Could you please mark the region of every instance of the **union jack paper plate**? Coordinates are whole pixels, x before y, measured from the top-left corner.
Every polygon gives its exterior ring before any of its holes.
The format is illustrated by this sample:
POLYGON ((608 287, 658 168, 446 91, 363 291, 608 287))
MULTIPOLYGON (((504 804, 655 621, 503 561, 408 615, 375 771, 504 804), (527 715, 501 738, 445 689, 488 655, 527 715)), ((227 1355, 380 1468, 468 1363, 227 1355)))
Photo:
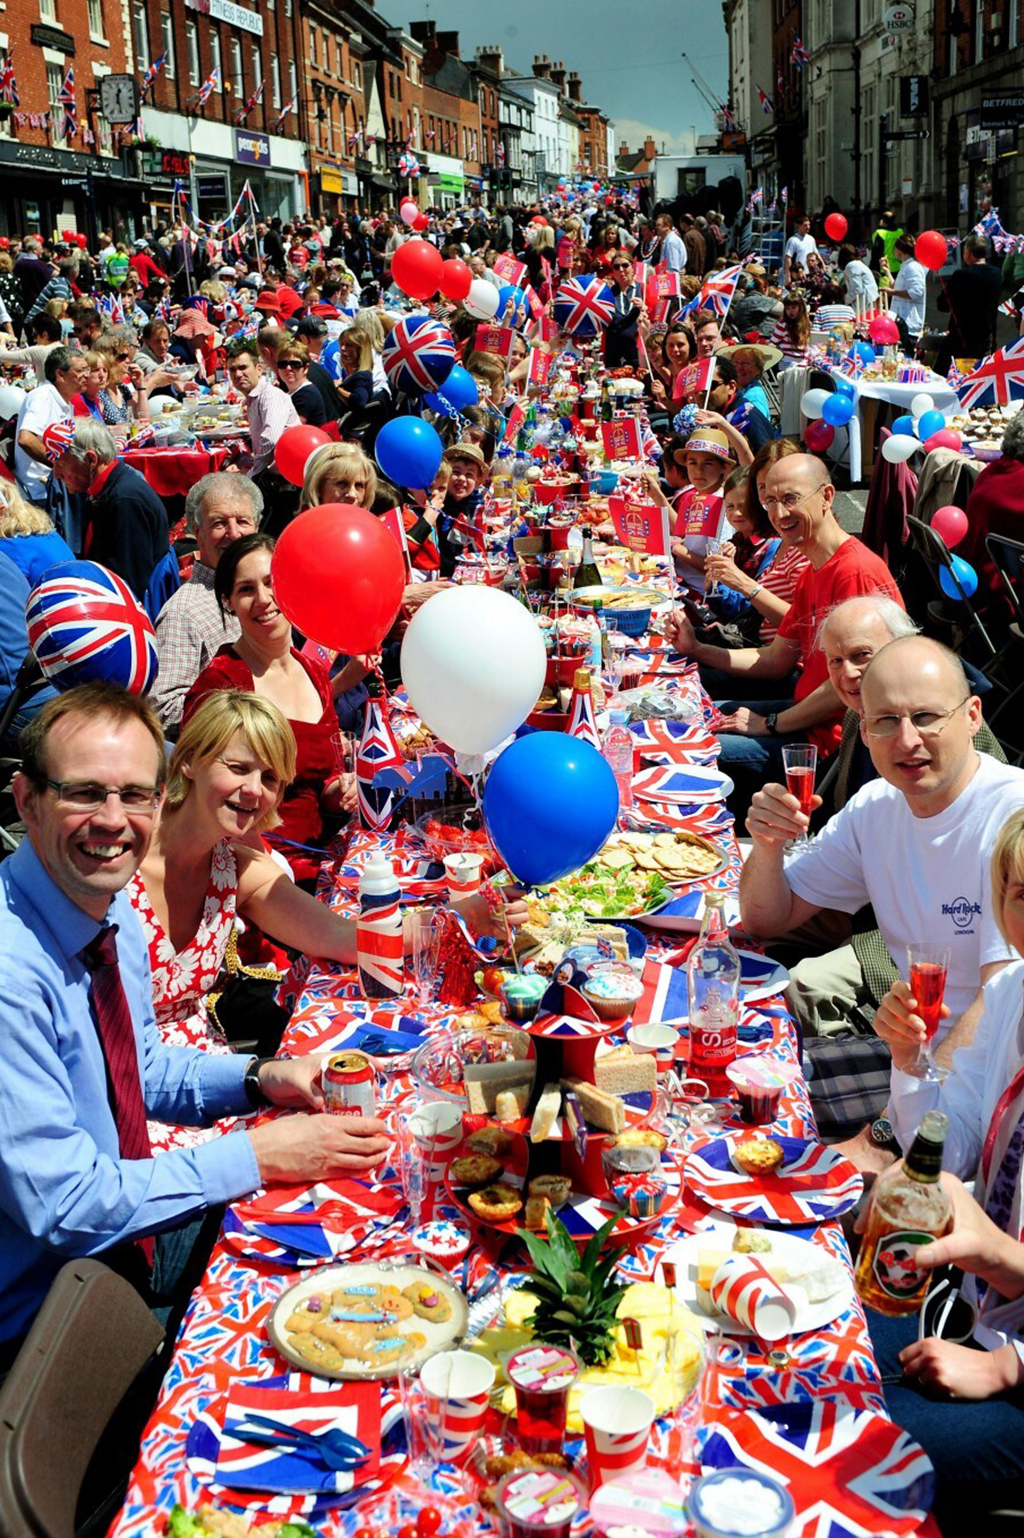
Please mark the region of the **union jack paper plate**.
POLYGON ((697 765, 657 767, 642 771, 632 779, 634 798, 647 801, 660 801, 678 804, 699 805, 725 801, 734 789, 733 783, 728 777, 711 767, 697 765))
POLYGON ((783 1149, 783 1162, 776 1174, 752 1176, 738 1169, 731 1158, 736 1145, 751 1138, 752 1132, 739 1132, 713 1140, 688 1155, 685 1166, 686 1183, 695 1194, 713 1208, 754 1221, 789 1226, 815 1224, 837 1217, 855 1205, 863 1188, 862 1178, 851 1162, 824 1144, 780 1136, 773 1139, 783 1149))
POLYGON ((711 765, 720 753, 720 745, 716 737, 707 731, 703 725, 665 719, 654 718, 631 723, 629 729, 645 761, 661 765, 686 764, 711 765))
POLYGON ((740 984, 742 1001, 746 1005, 778 995, 788 986, 789 978, 788 970, 770 957, 746 950, 740 950, 741 972, 740 984))
POLYGON ((756 1470, 784 1483, 798 1512, 790 1538, 868 1538, 868 1534, 907 1535, 916 1533, 928 1514, 934 1494, 934 1469, 924 1450, 902 1429, 874 1411, 857 1407, 842 1396, 809 1403, 790 1403, 727 1416, 703 1433, 702 1471, 743 1467, 756 1470))
POLYGON ((186 1461, 190 1473, 212 1494, 239 1511, 285 1518, 303 1516, 317 1519, 333 1508, 351 1506, 386 1488, 408 1462, 405 1426, 398 1390, 372 1385, 351 1385, 360 1395, 379 1395, 377 1403, 367 1398, 361 1408, 351 1400, 353 1415, 359 1425, 346 1426, 366 1442, 365 1430, 371 1425, 372 1447, 380 1453, 371 1459, 372 1475, 354 1485, 351 1474, 339 1474, 273 1447, 257 1448, 224 1430, 242 1421, 246 1410, 279 1418, 311 1432, 339 1425, 339 1386, 328 1381, 294 1373, 260 1380, 235 1382, 229 1394, 213 1399, 193 1422, 186 1443, 186 1461))
MULTIPOLYGON (((642 922, 647 927, 679 932, 699 933, 705 910, 705 896, 702 887, 694 886, 673 897, 653 914, 645 915, 642 922)), ((730 928, 738 926, 740 919, 739 903, 735 895, 727 891, 724 909, 726 922, 730 928)), ((718 878, 711 878, 715 888, 720 889, 720 883, 734 878, 724 873, 718 878)))

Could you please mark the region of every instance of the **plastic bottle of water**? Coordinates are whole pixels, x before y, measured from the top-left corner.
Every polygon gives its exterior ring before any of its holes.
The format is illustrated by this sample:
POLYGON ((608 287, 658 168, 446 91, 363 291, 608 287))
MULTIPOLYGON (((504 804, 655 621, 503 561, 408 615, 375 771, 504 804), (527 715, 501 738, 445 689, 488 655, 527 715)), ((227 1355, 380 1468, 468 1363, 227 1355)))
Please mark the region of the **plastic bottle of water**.
POLYGON ((632 783, 633 771, 633 738, 627 727, 627 710, 616 708, 609 711, 609 724, 602 740, 602 751, 613 772, 618 786, 620 810, 631 807, 633 803, 632 783))
POLYGON ((513 454, 509 445, 502 445, 497 454, 492 477, 491 488, 494 498, 504 500, 511 499, 513 488, 513 454))
POLYGON ((741 959, 730 941, 724 914, 724 894, 714 891, 705 893, 705 912, 700 935, 687 963, 690 1040, 689 1076, 706 1082, 711 1097, 729 1096, 732 1088, 725 1069, 736 1059, 741 959))

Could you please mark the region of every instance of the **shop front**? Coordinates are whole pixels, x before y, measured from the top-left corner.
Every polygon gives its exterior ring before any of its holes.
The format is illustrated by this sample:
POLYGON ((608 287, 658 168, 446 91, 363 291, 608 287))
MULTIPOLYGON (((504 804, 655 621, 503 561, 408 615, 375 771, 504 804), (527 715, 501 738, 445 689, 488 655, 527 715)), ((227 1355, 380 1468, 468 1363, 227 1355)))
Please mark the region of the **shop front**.
POLYGON ((306 214, 308 205, 305 151, 302 142, 246 128, 188 118, 146 107, 143 112, 146 132, 160 143, 160 152, 143 152, 146 169, 146 197, 155 219, 168 217, 175 180, 195 204, 199 219, 213 223, 228 216, 248 180, 260 218, 268 220, 276 216, 286 221, 306 214))
POLYGON ((116 239, 130 239, 136 234, 143 209, 142 190, 131 183, 124 158, 81 153, 21 142, 14 138, 0 137, 0 233, 12 236, 36 232, 48 238, 61 229, 72 228, 87 235, 94 249, 97 230, 112 229, 116 239))
POLYGON ((427 198, 434 207, 447 210, 462 206, 465 195, 465 181, 462 161, 448 156, 430 154, 425 157, 427 173, 427 198))
POLYGON ((311 197, 314 208, 320 215, 330 218, 355 210, 359 194, 359 183, 355 174, 336 166, 322 164, 314 167, 311 173, 311 197))

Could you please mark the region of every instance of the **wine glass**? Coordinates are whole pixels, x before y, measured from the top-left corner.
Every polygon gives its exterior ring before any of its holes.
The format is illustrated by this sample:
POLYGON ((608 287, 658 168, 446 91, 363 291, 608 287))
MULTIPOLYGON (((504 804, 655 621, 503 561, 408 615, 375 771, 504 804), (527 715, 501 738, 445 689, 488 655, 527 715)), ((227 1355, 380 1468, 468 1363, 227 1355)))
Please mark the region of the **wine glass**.
POLYGON ((914 1011, 925 1023, 925 1039, 915 1063, 906 1071, 925 1080, 942 1082, 948 1074, 933 1058, 932 1044, 938 1029, 951 954, 950 947, 932 942, 914 942, 907 947, 910 992, 916 1002, 914 1011))
POLYGON ((410 915, 412 934, 412 967, 415 990, 419 1006, 425 1009, 432 1001, 433 991, 436 980, 439 954, 440 932, 435 909, 424 908, 415 910, 410 915))
MULTIPOLYGON (((817 764, 817 747, 809 744, 789 744, 783 747, 782 752, 787 791, 798 800, 800 811, 809 818, 811 813, 811 804, 814 794, 814 787, 817 764)), ((790 843, 790 849, 799 849, 807 847, 810 841, 806 831, 790 843)))

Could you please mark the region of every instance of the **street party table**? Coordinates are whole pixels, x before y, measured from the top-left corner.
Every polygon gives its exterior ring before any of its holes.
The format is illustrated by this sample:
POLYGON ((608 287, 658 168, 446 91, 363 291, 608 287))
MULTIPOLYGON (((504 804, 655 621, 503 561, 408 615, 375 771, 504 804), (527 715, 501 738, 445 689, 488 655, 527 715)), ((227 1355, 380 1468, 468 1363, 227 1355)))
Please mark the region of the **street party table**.
POLYGON ((855 381, 857 409, 848 424, 849 438, 849 470, 851 483, 857 485, 864 473, 870 474, 874 456, 873 443, 877 402, 887 402, 900 412, 908 413, 915 395, 930 394, 937 410, 946 413, 959 406, 958 397, 946 380, 930 371, 922 382, 904 383, 893 380, 861 378, 855 381), (868 444, 867 463, 862 466, 864 439, 868 444))
POLYGON ((228 450, 223 447, 203 447, 185 448, 173 446, 129 448, 123 456, 125 462, 144 476, 151 487, 162 497, 185 496, 194 484, 207 474, 220 470, 228 460, 228 450))
MULTIPOLYGON (((410 1251, 398 1155, 371 1177, 329 1182, 330 1219, 289 1230, 288 1214, 318 1206, 326 1191, 277 1188, 229 1209, 205 1277, 191 1301, 113 1538, 152 1538, 176 1501, 194 1510, 206 1499, 253 1515, 305 1513, 326 1538, 351 1537, 361 1522, 351 1494, 246 1493, 232 1487, 231 1452, 222 1434, 226 1415, 248 1405, 284 1405, 308 1415, 328 1405, 339 1386, 290 1369, 268 1340, 267 1320, 276 1301, 317 1257, 347 1261, 402 1256, 410 1251), (289 1247, 298 1234, 309 1253, 302 1257, 289 1247)), ((794 1488, 811 1478, 815 1500, 793 1535, 936 1531, 930 1521, 887 1504, 905 1462, 921 1473, 923 1454, 888 1421, 864 1316, 852 1288, 840 1311, 827 1324, 791 1336, 772 1354, 751 1336, 728 1335, 712 1351, 698 1448, 706 1466, 739 1461, 773 1469, 794 1488), (871 1464, 880 1431, 885 1447, 876 1477, 852 1482, 845 1459, 854 1442, 871 1464), (775 1414, 792 1422, 784 1438, 747 1445, 775 1414)), ((424 1041, 448 1025, 457 1011, 413 1005, 408 996, 365 1004, 351 970, 306 960, 288 980, 296 1006, 282 1048, 287 1054, 320 1054, 391 1027, 424 1041)), ((687 1236, 708 1228, 726 1207, 741 1226, 767 1214, 735 1196, 736 1176, 722 1157, 722 1139, 693 1122, 679 1133, 686 1161, 679 1203, 636 1242, 620 1265, 628 1283, 659 1280, 662 1260, 687 1236)), ((762 1053, 792 1074, 772 1135, 808 1141, 811 1164, 832 1157, 818 1147, 793 1024, 778 993, 764 998, 762 988, 742 1009, 741 1050, 762 1053)), ((354 829, 324 865, 320 894, 340 912, 353 913, 359 868, 372 848, 383 846, 395 859, 406 902, 431 901, 441 891, 441 866, 432 867, 407 832, 383 836, 354 829)), ((468 1250, 442 1264, 468 1296, 471 1332, 490 1324, 524 1273, 524 1252, 500 1233, 475 1227, 468 1250)), ((649 931, 639 1020, 685 1016, 685 969, 665 964, 699 922, 705 883, 697 883, 673 921, 676 934, 649 931)), ((635 804, 627 819, 633 826, 686 828, 712 837, 727 854, 726 868, 709 882, 728 893, 727 910, 733 924, 740 863, 729 814, 720 802, 699 806, 647 800, 635 804)), ((840 1200, 822 1210, 800 1197, 800 1211, 768 1214, 849 1270, 849 1254, 836 1215, 844 1208, 840 1200)), ((404 1431, 394 1381, 382 1384, 379 1482, 404 1480, 404 1431)), ((691 701, 707 723, 713 719, 694 668, 653 647, 650 674, 691 701)), ((387 1117, 416 1103, 409 1072, 384 1070, 378 1078, 378 1110, 387 1117)), ((671 1423, 658 1421, 651 1437, 649 1464, 664 1464, 671 1452, 671 1423)), ((482 1511, 466 1506, 460 1536, 494 1531, 482 1511)), ((465 1220, 457 1210, 441 1208, 441 1229, 457 1233, 465 1220)), ((586 1513, 574 1523, 574 1536, 585 1538, 595 1530, 586 1513)), ((491 1412, 485 1431, 500 1437, 504 1419, 491 1412)), ((843 1198, 848 1207, 860 1183, 850 1181, 843 1198)), ((436 1477, 439 1492, 447 1490, 443 1469, 436 1477)))

